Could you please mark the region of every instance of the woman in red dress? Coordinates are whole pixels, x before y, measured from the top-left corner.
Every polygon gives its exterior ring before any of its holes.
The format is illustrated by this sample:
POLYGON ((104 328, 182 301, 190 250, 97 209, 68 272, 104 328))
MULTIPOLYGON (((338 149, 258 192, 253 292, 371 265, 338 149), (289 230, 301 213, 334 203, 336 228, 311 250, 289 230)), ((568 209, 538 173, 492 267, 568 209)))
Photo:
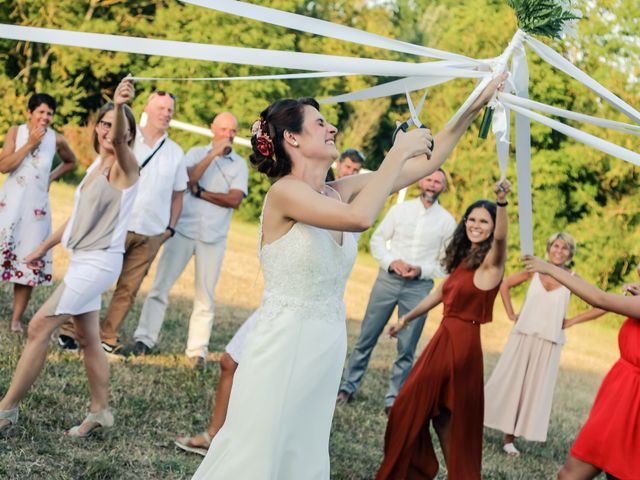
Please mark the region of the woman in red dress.
POLYGON ((585 480, 594 478, 603 471, 620 480, 640 480, 640 285, 625 285, 625 295, 607 293, 588 283, 582 279, 535 257, 528 256, 523 259, 527 271, 550 275, 568 288, 575 294, 593 306, 629 317, 623 324, 619 332, 619 347, 621 356, 608 373, 602 383, 587 421, 578 435, 563 466, 558 475, 558 479, 585 480))
POLYGON ((506 198, 511 186, 507 180, 496 185, 497 203, 481 199, 470 206, 456 229, 447 249, 444 264, 450 275, 442 284, 389 330, 393 337, 413 319, 424 314, 442 302, 444 306, 444 315, 441 325, 416 363, 390 411, 386 433, 384 459, 376 478, 380 480, 411 480, 435 478, 439 466, 431 440, 429 425, 433 422, 446 461, 449 480, 480 480, 483 430, 483 360, 480 337, 480 325, 491 321, 494 301, 503 275, 506 256, 507 224, 506 198))

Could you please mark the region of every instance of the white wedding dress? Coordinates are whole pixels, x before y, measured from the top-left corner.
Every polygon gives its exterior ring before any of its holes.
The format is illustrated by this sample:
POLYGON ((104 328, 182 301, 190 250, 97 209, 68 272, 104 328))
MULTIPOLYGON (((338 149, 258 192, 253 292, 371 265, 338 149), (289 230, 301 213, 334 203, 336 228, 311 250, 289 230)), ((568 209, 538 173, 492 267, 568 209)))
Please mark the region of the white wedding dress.
POLYGON ((347 343, 343 294, 357 251, 354 234, 344 232, 342 245, 338 244, 328 231, 297 222, 288 233, 262 249, 261 262, 265 283, 264 296, 253 327, 248 335, 239 366, 235 374, 226 422, 215 438, 206 456, 192 479, 201 480, 328 480, 330 475, 328 444, 336 397, 346 352, 347 343))

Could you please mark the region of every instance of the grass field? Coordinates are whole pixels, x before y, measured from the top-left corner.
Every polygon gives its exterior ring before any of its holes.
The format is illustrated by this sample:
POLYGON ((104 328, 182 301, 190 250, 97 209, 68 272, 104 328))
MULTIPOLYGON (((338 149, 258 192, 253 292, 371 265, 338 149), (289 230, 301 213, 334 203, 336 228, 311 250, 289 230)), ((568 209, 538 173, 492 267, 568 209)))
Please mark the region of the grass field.
MULTIPOLYGON (((53 345, 44 371, 35 386, 22 403, 18 425, 0 433, 0 479, 188 479, 195 471, 202 457, 182 452, 172 445, 175 434, 201 432, 206 425, 219 372, 215 361, 235 330, 259 304, 262 284, 256 253, 257 226, 233 222, 221 278, 216 291, 218 305, 207 371, 190 370, 183 354, 190 311, 193 268, 191 263, 172 291, 172 298, 156 354, 130 361, 111 363, 111 404, 117 417, 114 428, 82 441, 65 438, 61 432, 82 419, 88 407, 87 384, 79 355, 63 353, 53 345)), ((617 357, 616 330, 594 321, 568 330, 555 397, 548 442, 544 443, 519 442, 523 455, 515 460, 501 453, 501 433, 486 429, 483 462, 483 479, 546 479, 554 477, 588 412, 602 377, 617 357)), ((331 438, 332 480, 372 479, 381 460, 386 417, 383 412, 383 399, 395 346, 392 340, 381 338, 360 391, 353 402, 336 411, 331 438)), ((354 343, 377 270, 375 262, 368 256, 360 255, 348 283, 346 297, 350 346, 354 343)), ((0 394, 6 390, 26 338, 8 332, 12 298, 10 285, 3 285, 0 290, 0 394)), ((490 373, 506 340, 511 325, 498 301, 495 308, 494 322, 482 328, 486 376, 490 373)), ((62 222, 71 211, 72 187, 55 184, 51 189, 55 224, 62 222)), ((420 352, 438 326, 440 310, 431 313, 419 347, 420 352)), ((54 251, 55 279, 61 279, 67 260, 66 252, 59 247, 54 251)), ((54 287, 43 287, 36 290, 28 312, 32 314, 54 287)), ((139 300, 128 318, 125 334, 130 339, 141 308, 139 300)), ((149 287, 153 270, 143 285, 141 300, 149 287)), ((447 478, 442 469, 440 478, 447 478)))

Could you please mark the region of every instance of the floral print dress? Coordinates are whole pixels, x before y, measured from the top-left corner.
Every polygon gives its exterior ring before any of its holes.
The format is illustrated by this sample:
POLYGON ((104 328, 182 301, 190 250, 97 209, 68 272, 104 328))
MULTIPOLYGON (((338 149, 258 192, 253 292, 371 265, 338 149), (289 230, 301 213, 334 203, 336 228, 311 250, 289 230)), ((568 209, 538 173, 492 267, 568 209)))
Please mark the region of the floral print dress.
MULTIPOLYGON (((48 193, 49 175, 56 150, 56 139, 55 132, 49 128, 37 149, 27 155, 18 167, 7 176, 0 192, 0 275, 2 280, 29 286, 50 285, 52 278, 51 271, 52 267, 51 252, 46 253, 43 268, 31 269, 23 261, 24 257, 33 252, 51 233, 51 217, 48 193)), ((22 147, 27 141, 29 133, 26 125, 19 125, 16 140, 16 150, 22 147)))

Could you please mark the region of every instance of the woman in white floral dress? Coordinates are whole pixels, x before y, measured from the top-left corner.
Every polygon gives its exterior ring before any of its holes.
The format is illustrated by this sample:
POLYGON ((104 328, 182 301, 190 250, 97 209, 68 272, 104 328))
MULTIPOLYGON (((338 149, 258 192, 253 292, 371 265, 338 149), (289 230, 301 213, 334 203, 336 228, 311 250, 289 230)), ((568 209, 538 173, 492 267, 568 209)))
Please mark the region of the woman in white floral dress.
POLYGON ((57 105, 55 101, 49 94, 39 93, 31 96, 28 102, 27 123, 10 127, 5 137, 0 159, 0 172, 8 174, 0 191, 0 277, 3 282, 12 282, 14 286, 14 301, 11 322, 11 331, 22 332, 21 320, 34 286, 51 284, 52 277, 50 253, 45 259, 44 268, 28 268, 23 259, 51 234, 51 217, 48 193, 50 183, 75 167, 76 158, 64 137, 49 128, 57 105), (62 161, 56 169, 51 171, 53 157, 57 153, 62 161))

